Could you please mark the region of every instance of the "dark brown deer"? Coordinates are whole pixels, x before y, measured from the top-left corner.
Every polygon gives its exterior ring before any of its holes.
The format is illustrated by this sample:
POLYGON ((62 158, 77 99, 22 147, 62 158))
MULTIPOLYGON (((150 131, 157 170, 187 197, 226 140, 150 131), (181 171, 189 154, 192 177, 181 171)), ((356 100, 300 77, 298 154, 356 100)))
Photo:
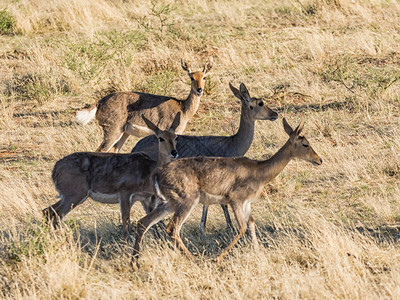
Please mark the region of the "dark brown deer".
POLYGON ((311 147, 308 141, 304 136, 300 136, 303 126, 299 125, 294 131, 283 118, 284 129, 289 136, 288 140, 280 150, 268 160, 258 161, 242 157, 228 158, 199 157, 178 159, 164 165, 156 169, 152 176, 156 195, 165 201, 149 214, 138 221, 136 239, 134 249, 133 263, 138 264, 138 257, 143 236, 149 227, 163 219, 168 215, 174 214, 166 229, 176 246, 184 252, 189 258, 194 258, 181 240, 180 233, 181 228, 195 206, 199 203, 206 205, 215 204, 221 204, 230 205, 234 213, 239 226, 239 232, 228 246, 217 256, 217 262, 223 259, 230 250, 244 234, 248 225, 255 248, 258 248, 254 222, 250 209, 251 202, 257 200, 265 184, 277 176, 293 158, 297 158, 305 160, 317 165, 321 164, 322 160, 311 147))
POLYGON ((181 100, 171 97, 150 94, 137 92, 119 92, 111 94, 103 98, 93 107, 86 110, 79 111, 76 116, 76 120, 80 123, 84 125, 91 121, 95 117, 101 127, 102 127, 104 135, 103 141, 96 151, 99 152, 109 152, 112 148, 114 152, 119 152, 129 135, 133 135, 138 137, 142 137, 153 134, 146 126, 140 115, 143 115, 161 129, 166 129, 172 122, 177 113, 181 112, 181 122, 175 133, 181 134, 184 130, 188 122, 197 111, 204 88, 205 80, 212 66, 212 57, 209 62, 205 64, 202 71, 193 72, 188 64, 182 58, 181 63, 182 68, 186 71, 191 79, 191 85, 190 92, 187 98, 181 100))
MULTIPOLYGON (((59 193, 60 201, 43 210, 44 215, 57 227, 59 219, 63 218, 69 211, 85 201, 89 197, 98 202, 108 204, 120 204, 123 228, 123 237, 127 239, 131 206, 137 201, 141 201, 152 196, 154 192, 152 179, 150 175, 155 168, 177 157, 175 131, 180 121, 180 113, 178 113, 172 123, 171 127, 167 130, 161 130, 153 123, 143 116, 144 123, 156 134, 158 141, 158 159, 154 160, 144 153, 120 154, 89 152, 79 152, 71 154, 57 161, 52 172, 52 178, 56 189, 59 193)), ((144 206, 147 213, 153 209, 147 202, 144 206)))
MULTIPOLYGON (((243 156, 250 147, 254 136, 255 120, 267 120, 274 121, 278 118, 278 114, 265 105, 262 99, 251 97, 244 83, 240 84, 239 90, 229 83, 229 86, 234 95, 241 100, 241 113, 239 129, 234 135, 228 136, 199 136, 179 135, 177 139, 177 149, 180 158, 189 157, 205 156, 216 157, 228 157, 243 156)), ((157 138, 154 136, 148 136, 139 141, 132 150, 132 153, 141 151, 144 152, 154 159, 158 156, 157 138)), ((208 205, 204 205, 200 226, 200 231, 204 234, 206 224, 208 205)), ((228 227, 233 227, 228 210, 227 205, 222 204, 222 206, 228 227)))

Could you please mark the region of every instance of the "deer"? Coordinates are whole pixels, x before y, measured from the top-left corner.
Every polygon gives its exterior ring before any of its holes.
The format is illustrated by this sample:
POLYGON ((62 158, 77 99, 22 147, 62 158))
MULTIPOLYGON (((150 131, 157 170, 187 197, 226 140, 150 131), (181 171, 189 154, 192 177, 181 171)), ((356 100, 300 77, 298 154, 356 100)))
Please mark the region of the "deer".
MULTIPOLYGON (((247 88, 244 83, 240 84, 239 89, 235 88, 230 82, 229 86, 232 92, 241 102, 241 112, 239 129, 236 133, 230 136, 202 136, 178 135, 177 142, 177 149, 180 158, 189 157, 205 156, 216 157, 228 157, 243 156, 250 147, 254 136, 255 120, 267 120, 274 121, 278 118, 278 114, 264 104, 263 100, 259 98, 251 97, 247 88)), ((154 135, 143 138, 139 141, 132 150, 131 153, 140 151, 144 152, 154 159, 158 154, 157 139, 154 135)), ((208 209, 208 205, 203 205, 203 211, 200 226, 200 232, 204 235, 206 228, 206 224, 208 209)), ((229 214, 227 205, 223 204, 221 206, 223 210, 226 221, 229 228, 234 228, 229 214)))
POLYGON ((181 62, 181 66, 188 74, 191 80, 191 86, 189 94, 186 99, 181 100, 171 97, 138 92, 118 92, 107 95, 87 110, 78 111, 76 115, 76 121, 86 126, 94 117, 102 128, 104 136, 101 145, 97 148, 96 152, 108 152, 110 151, 118 153, 129 136, 144 137, 154 133, 146 127, 141 115, 143 115, 161 129, 164 130, 171 124, 174 117, 179 111, 181 114, 180 126, 175 130, 177 134, 182 134, 189 120, 194 116, 198 109, 201 97, 204 91, 205 81, 213 65, 212 56, 204 66, 202 71, 193 72, 189 64, 182 57, 181 62))
POLYGON ((174 214, 166 229, 176 247, 180 249, 189 259, 195 259, 182 241, 180 234, 181 228, 195 206, 199 203, 207 205, 216 204, 223 204, 231 206, 239 226, 239 231, 228 246, 216 257, 217 264, 223 259, 245 233, 248 226, 254 247, 258 249, 258 243, 255 231, 255 224, 251 212, 251 203, 256 200, 261 193, 264 185, 278 175, 292 159, 298 158, 310 162, 315 165, 322 165, 322 159, 312 148, 306 137, 300 135, 303 129, 303 122, 293 130, 284 117, 282 126, 289 137, 287 141, 273 156, 266 160, 254 160, 243 157, 204 157, 184 158, 172 161, 156 169, 152 174, 155 193, 163 202, 151 212, 137 222, 136 237, 132 259, 132 266, 139 268, 138 258, 143 237, 150 226, 164 219, 167 215, 174 214))
MULTIPOLYGON (((158 157, 155 161, 143 152, 127 154, 104 153, 98 152, 78 152, 68 155, 56 162, 52 172, 52 179, 55 187, 59 194, 60 201, 42 210, 47 222, 51 221, 53 226, 57 227, 59 221, 74 208, 85 201, 89 197, 95 201, 106 204, 120 204, 123 233, 123 238, 127 240, 129 228, 131 207, 137 201, 142 201, 150 197, 154 192, 152 179, 150 175, 155 168, 178 157, 175 131, 180 122, 180 112, 178 112, 168 130, 162 130, 144 116, 141 116, 148 128, 154 132, 158 140, 158 157)), ((158 203, 156 197, 152 203, 141 203, 148 214, 158 203)))

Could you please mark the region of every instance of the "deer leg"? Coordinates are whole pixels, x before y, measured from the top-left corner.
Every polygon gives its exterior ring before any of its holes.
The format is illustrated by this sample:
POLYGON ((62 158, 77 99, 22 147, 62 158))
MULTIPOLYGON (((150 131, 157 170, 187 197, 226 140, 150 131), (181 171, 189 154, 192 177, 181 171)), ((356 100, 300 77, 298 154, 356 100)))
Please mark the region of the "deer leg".
POLYGON ((102 144, 97 148, 96 152, 109 152, 114 146, 121 138, 123 134, 121 127, 109 127, 103 126, 104 136, 102 144))
POLYGON ((258 251, 259 249, 259 245, 255 230, 255 223, 253 218, 252 215, 250 215, 248 221, 248 225, 252 241, 255 251, 258 251))
MULTIPOLYGON (((152 196, 145 198, 141 201, 142 206, 146 213, 147 214, 148 214, 153 211, 156 207, 162 203, 155 195, 152 195, 152 196)), ((155 237, 159 239, 162 238, 162 233, 166 228, 166 226, 162 219, 161 221, 154 225, 153 228, 155 232, 155 237)))
POLYGON ((228 206, 226 205, 221 204, 221 208, 223 209, 224 214, 228 228, 232 230, 234 229, 233 224, 230 217, 228 209, 228 206))
POLYGON ((174 224, 174 220, 175 214, 172 219, 170 221, 165 229, 165 230, 167 233, 167 234, 171 236, 172 234, 172 232, 174 224))
POLYGON ((201 233, 202 234, 204 235, 205 234, 206 226, 207 217, 208 211, 208 206, 204 205, 203 204, 203 208, 201 220, 199 229, 201 233))
MULTIPOLYGON (((201 234, 205 234, 206 228, 206 224, 208 211, 208 207, 209 206, 203 205, 203 210, 200 225, 200 230, 201 234)), ((233 224, 230 217, 227 205, 225 205, 221 204, 221 208, 223 209, 224 214, 228 228, 232 229, 232 230, 234 229, 233 224)))
POLYGON ((235 236, 233 240, 220 254, 217 258, 216 261, 218 263, 222 260, 233 247, 245 233, 247 228, 247 224, 242 205, 231 204, 236 218, 239 225, 239 233, 235 236))
POLYGON ((249 201, 245 201, 243 204, 243 209, 246 221, 248 225, 249 230, 253 245, 256 251, 258 251, 259 247, 258 241, 256 236, 254 219, 253 218, 251 214, 251 202, 249 201))
POLYGON ((61 199, 59 201, 43 210, 43 213, 46 218, 47 222, 51 221, 54 227, 57 227, 60 220, 71 210, 86 200, 88 196, 87 191, 81 191, 72 191, 68 195, 60 194, 61 199))
POLYGON ((183 224, 186 220, 188 216, 189 216, 192 209, 193 208, 188 208, 175 213, 170 223, 166 229, 171 228, 171 230, 168 230, 171 237, 174 243, 188 258, 193 260, 195 258, 194 257, 187 248, 183 242, 180 236, 180 231, 183 224))
POLYGON ((44 216, 47 223, 51 222, 54 228, 56 228, 57 227, 60 220, 61 220, 61 216, 58 214, 57 209, 62 201, 62 199, 60 200, 54 204, 42 210, 42 212, 44 216))
POLYGON ((150 227, 158 222, 163 219, 172 212, 172 210, 167 203, 159 206, 149 214, 144 217, 137 222, 136 235, 136 239, 134 247, 134 253, 132 259, 132 263, 135 263, 139 268, 138 259, 140 248, 144 235, 150 227))
POLYGON ((119 153, 120 150, 125 142, 129 136, 130 135, 125 132, 124 132, 121 137, 116 144, 112 147, 115 153, 119 153))
POLYGON ((129 194, 125 194, 127 195, 120 195, 119 199, 120 205, 123 233, 123 238, 126 242, 129 234, 130 228, 130 213, 132 205, 136 202, 133 195, 132 199, 133 199, 132 203, 130 200, 131 199, 131 195, 129 194))

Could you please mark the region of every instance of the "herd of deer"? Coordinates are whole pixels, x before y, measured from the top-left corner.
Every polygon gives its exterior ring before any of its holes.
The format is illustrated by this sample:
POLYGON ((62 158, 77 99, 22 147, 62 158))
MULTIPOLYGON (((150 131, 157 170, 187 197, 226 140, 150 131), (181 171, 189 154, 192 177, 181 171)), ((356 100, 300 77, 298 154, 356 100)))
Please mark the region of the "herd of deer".
POLYGON ((283 127, 289 138, 276 154, 267 160, 259 161, 243 157, 253 141, 255 120, 267 120, 274 121, 278 118, 278 114, 265 105, 261 99, 251 97, 245 85, 241 83, 239 89, 229 84, 231 91, 241 102, 240 127, 233 136, 196 136, 182 135, 188 122, 197 111, 204 88, 206 78, 212 66, 212 58, 205 64, 202 71, 194 72, 182 58, 181 65, 191 78, 191 89, 185 101, 169 97, 136 92, 119 92, 104 97, 93 107, 77 113, 76 120, 85 125, 95 117, 104 132, 104 139, 96 152, 77 152, 64 157, 55 164, 52 174, 52 178, 59 195, 60 200, 42 211, 47 219, 55 226, 71 210, 83 202, 89 197, 101 203, 120 204, 124 240, 128 237, 131 207, 137 200, 142 203, 146 216, 137 221, 133 261, 138 267, 138 257, 143 236, 149 228, 169 215, 173 215, 166 229, 176 246, 189 257, 193 256, 181 240, 180 229, 197 203, 203 204, 203 213, 199 230, 204 233, 206 225, 207 209, 210 204, 221 204, 228 226, 233 226, 226 206, 230 205, 238 222, 239 230, 231 243, 218 256, 217 261, 221 260, 245 233, 248 226, 254 247, 258 247, 254 222, 250 208, 251 202, 257 200, 265 184, 278 175, 293 158, 303 159, 317 165, 321 164, 322 160, 312 148, 306 138, 300 135, 303 128, 302 123, 294 129, 283 118, 283 127), (139 141, 130 154, 108 153, 112 150, 117 153, 130 135, 144 138, 139 141))

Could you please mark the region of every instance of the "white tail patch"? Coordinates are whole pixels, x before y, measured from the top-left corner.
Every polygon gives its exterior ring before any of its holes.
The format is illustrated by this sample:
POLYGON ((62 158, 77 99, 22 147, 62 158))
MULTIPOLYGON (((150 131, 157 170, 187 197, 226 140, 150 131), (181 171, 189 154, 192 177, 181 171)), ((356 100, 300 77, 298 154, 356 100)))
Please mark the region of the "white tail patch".
POLYGON ((89 123, 95 116, 96 115, 97 107, 96 107, 91 110, 85 110, 79 111, 77 112, 75 120, 79 123, 83 125, 85 125, 89 123))
POLYGON ((162 199, 163 202, 167 202, 166 198, 165 197, 161 192, 159 186, 158 179, 157 181, 157 176, 155 176, 154 180, 154 184, 157 196, 161 199, 162 199))

